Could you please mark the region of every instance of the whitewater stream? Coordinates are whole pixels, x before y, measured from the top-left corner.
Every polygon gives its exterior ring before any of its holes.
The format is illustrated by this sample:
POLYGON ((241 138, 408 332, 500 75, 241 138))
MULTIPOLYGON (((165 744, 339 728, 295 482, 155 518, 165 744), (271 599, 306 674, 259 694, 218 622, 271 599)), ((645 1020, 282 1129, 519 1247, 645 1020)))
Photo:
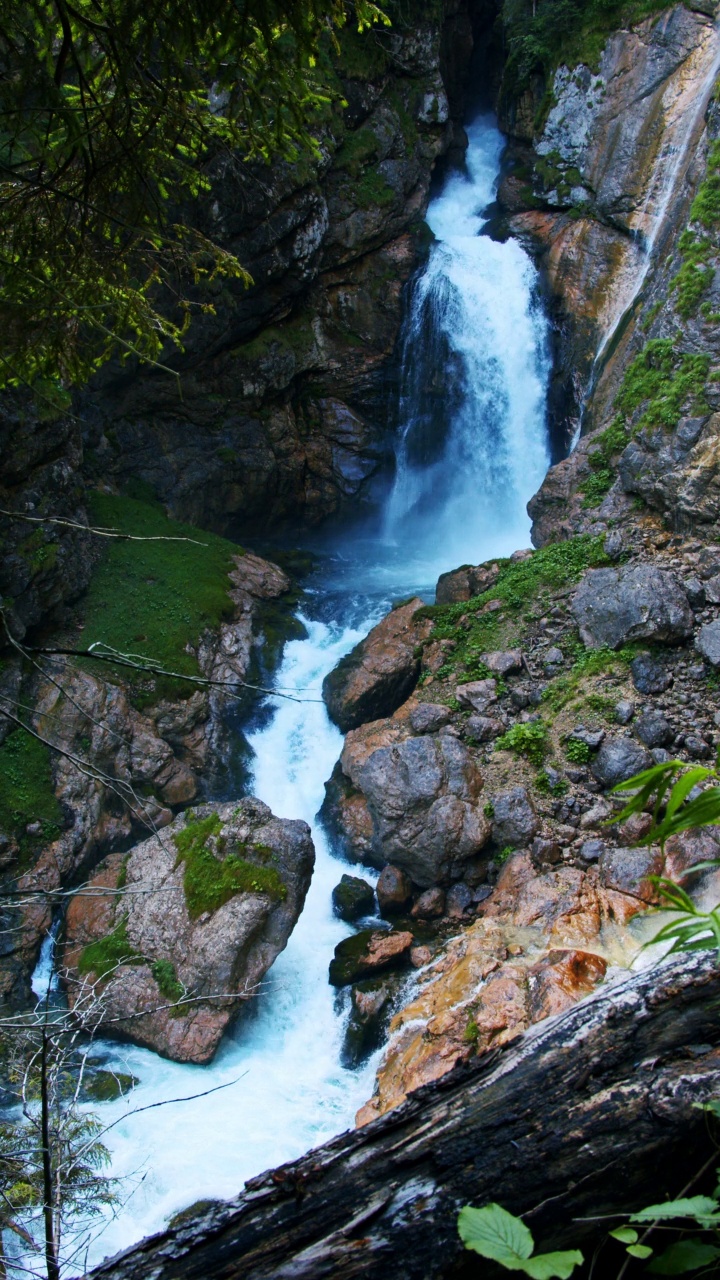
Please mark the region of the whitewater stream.
POLYGON ((172 1064, 143 1049, 99 1045, 103 1065, 133 1075, 139 1082, 128 1096, 98 1108, 105 1125, 118 1120, 106 1135, 114 1174, 125 1180, 126 1202, 91 1246, 90 1265, 162 1227, 170 1215, 198 1200, 236 1195, 247 1178, 295 1156, 352 1126, 356 1110, 372 1093, 377 1057, 355 1071, 342 1066, 341 1053, 347 1004, 328 984, 327 969, 336 943, 351 930, 331 914, 331 890, 348 867, 332 855, 315 817, 342 746, 342 735, 329 721, 320 698, 322 679, 398 598, 419 591, 430 600, 439 572, 530 545, 526 503, 541 482, 550 460, 545 409, 549 371, 548 336, 532 262, 516 242, 499 243, 481 233, 498 178, 503 141, 491 116, 480 116, 468 129, 466 169, 449 174, 426 216, 436 238, 424 268, 410 287, 403 333, 397 472, 379 533, 337 545, 310 582, 301 613, 308 637, 287 643, 275 687, 298 693, 303 702, 276 697, 249 739, 253 751, 251 789, 281 817, 303 818, 311 824, 318 858, 307 905, 284 953, 276 961, 253 1008, 227 1037, 211 1067, 172 1064), (140 1111, 157 1102, 193 1095, 223 1085, 229 1087, 191 1101, 140 1111))

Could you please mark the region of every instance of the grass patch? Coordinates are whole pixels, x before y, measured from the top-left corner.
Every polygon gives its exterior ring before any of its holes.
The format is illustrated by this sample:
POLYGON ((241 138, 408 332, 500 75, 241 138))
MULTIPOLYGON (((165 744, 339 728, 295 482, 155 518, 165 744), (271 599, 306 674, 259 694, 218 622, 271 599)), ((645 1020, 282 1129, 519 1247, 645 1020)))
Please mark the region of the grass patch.
POLYGON ((706 236, 697 236, 687 229, 679 239, 679 249, 684 262, 671 283, 671 290, 676 294, 675 309, 683 319, 687 319, 696 312, 702 296, 713 280, 714 270, 708 262, 712 247, 706 236))
POLYGON ((83 949, 78 961, 78 970, 81 975, 92 973, 101 979, 105 978, 122 964, 135 965, 145 963, 145 958, 135 950, 129 940, 127 932, 127 916, 124 916, 112 932, 103 938, 91 943, 83 949))
POLYGON ((186 828, 172 837, 178 852, 178 863, 184 863, 184 889, 189 915, 193 920, 206 912, 214 912, 239 893, 263 893, 278 901, 286 898, 287 888, 275 867, 262 864, 271 856, 271 851, 264 846, 235 845, 222 859, 217 857, 210 842, 213 837, 218 837, 215 846, 222 854, 227 848, 222 835, 222 823, 216 813, 206 818, 191 820, 188 814, 186 828))
POLYGON ((496 749, 507 750, 524 757, 537 766, 541 765, 548 750, 548 727, 542 720, 514 724, 503 736, 496 739, 496 749))
MULTIPOLYGON (((195 646, 206 629, 217 628, 221 621, 232 616, 228 577, 234 558, 243 550, 223 538, 168 519, 161 506, 132 498, 93 494, 89 503, 92 523, 133 535, 193 538, 194 542, 140 542, 109 540, 104 556, 96 568, 81 608, 84 623, 83 646, 98 642, 157 662, 167 669, 186 675, 199 674, 197 659, 187 648, 195 646)), ((152 679, 136 677, 132 681, 143 702, 153 701, 162 696, 190 696, 193 685, 163 677, 152 679)), ((118 668, 126 681, 129 671, 118 668)))
POLYGON ((41 843, 48 843, 60 834, 63 814, 53 788, 49 748, 23 729, 15 729, 0 747, 0 830, 17 841, 23 854, 41 843), (27 824, 41 823, 41 833, 34 838, 26 833, 27 824))
POLYGON ((442 678, 460 674, 467 680, 486 678, 492 674, 482 660, 482 654, 512 644, 518 635, 530 602, 544 592, 559 589, 578 580, 587 568, 610 563, 604 552, 603 537, 581 536, 541 548, 525 561, 499 560, 500 572, 496 584, 470 601, 447 605, 424 606, 415 616, 431 618, 435 624, 431 639, 452 639, 456 646, 437 674, 442 678), (487 614, 476 612, 491 600, 502 600, 504 608, 487 614), (459 626, 459 619, 466 617, 467 622, 459 626))
POLYGON ((178 978, 175 966, 168 960, 161 959, 154 962, 151 967, 151 972, 161 994, 166 999, 174 1003, 182 999, 185 994, 185 988, 178 978))

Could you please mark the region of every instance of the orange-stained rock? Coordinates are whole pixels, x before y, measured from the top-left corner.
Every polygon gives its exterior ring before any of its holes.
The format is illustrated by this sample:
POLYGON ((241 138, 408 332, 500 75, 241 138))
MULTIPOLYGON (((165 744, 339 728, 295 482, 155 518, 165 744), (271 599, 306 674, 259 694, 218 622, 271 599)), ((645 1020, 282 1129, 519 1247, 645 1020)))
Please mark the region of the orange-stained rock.
POLYGON ((533 1023, 558 1013, 590 992, 605 975, 608 959, 618 941, 618 926, 625 923, 643 907, 638 897, 609 890, 601 884, 598 868, 559 867, 539 874, 527 853, 517 853, 506 862, 492 896, 478 907, 480 918, 451 941, 417 977, 415 997, 391 1020, 388 1045, 378 1075, 375 1096, 358 1112, 357 1123, 362 1125, 402 1102, 409 1092, 444 1075, 457 1063, 510 1040, 533 1023))

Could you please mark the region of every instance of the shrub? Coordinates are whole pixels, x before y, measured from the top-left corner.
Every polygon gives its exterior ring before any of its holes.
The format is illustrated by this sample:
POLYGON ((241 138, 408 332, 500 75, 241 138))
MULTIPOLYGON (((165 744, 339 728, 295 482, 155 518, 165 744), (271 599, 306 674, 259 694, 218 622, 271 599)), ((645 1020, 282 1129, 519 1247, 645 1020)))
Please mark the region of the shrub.
POLYGON ((510 751, 523 756, 536 765, 541 765, 548 748, 548 729, 546 724, 540 720, 513 725, 506 734, 496 740, 497 748, 510 751))

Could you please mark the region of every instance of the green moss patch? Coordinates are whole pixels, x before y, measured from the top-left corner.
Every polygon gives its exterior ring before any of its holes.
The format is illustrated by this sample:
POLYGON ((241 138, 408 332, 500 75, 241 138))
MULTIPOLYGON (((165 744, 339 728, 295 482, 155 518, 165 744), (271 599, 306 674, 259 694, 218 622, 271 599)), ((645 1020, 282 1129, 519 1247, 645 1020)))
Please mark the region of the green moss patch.
POLYGON ((46 746, 24 730, 16 729, 0 747, 0 830, 18 841, 22 852, 30 847, 57 838, 61 829, 62 811, 55 794, 52 781, 50 752, 46 746), (39 837, 27 836, 26 825, 36 822, 42 824, 39 837))
POLYGON ((78 960, 78 970, 81 975, 93 973, 100 979, 105 978, 121 965, 135 965, 145 963, 145 959, 130 943, 127 932, 127 916, 125 916, 111 933, 85 947, 78 960))
POLYGON ((205 912, 214 912, 239 893, 264 893, 276 901, 285 900, 287 888, 276 868, 266 863, 272 854, 266 846, 237 844, 221 859, 216 856, 210 843, 211 837, 218 837, 216 847, 224 854, 226 847, 222 833, 222 823, 216 813, 204 819, 188 820, 185 828, 172 837, 178 852, 178 863, 184 863, 184 887, 187 906, 191 918, 195 919, 205 912))
MULTIPOLYGON (((241 548, 220 537, 168 519, 161 506, 127 497, 93 494, 90 503, 91 520, 96 525, 143 537, 192 538, 193 542, 109 540, 82 604, 84 648, 96 642, 159 664, 166 669, 189 675, 199 674, 196 656, 187 648, 196 646, 203 632, 232 616, 228 577, 234 557, 242 553, 241 548)), ((136 677, 135 684, 148 701, 164 695, 189 696, 194 687, 187 682, 136 677)), ((128 669, 122 669, 124 680, 129 678, 128 669)))

